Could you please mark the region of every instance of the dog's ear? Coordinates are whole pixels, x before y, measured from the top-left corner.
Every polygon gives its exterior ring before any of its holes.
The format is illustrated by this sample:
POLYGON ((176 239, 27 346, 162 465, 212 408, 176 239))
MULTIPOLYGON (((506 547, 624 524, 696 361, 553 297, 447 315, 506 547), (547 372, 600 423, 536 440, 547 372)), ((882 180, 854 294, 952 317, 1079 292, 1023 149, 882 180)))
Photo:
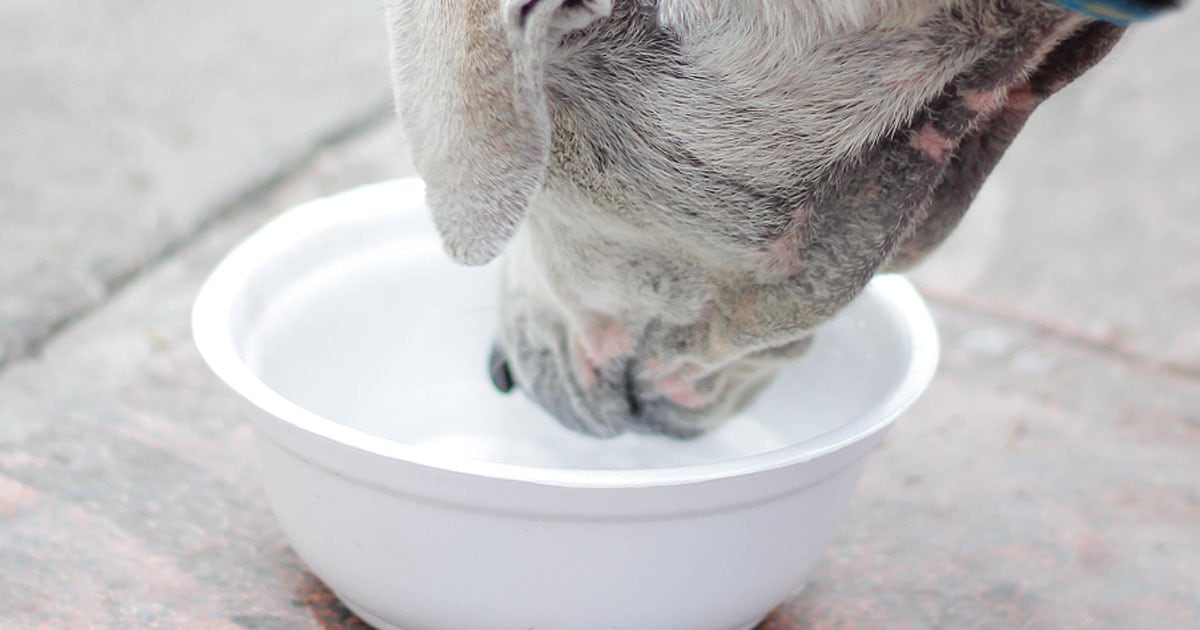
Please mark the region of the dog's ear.
POLYGON ((482 265, 496 257, 518 228, 531 198, 541 188, 549 155, 551 129, 544 85, 544 67, 547 56, 562 36, 611 13, 611 0, 387 0, 388 25, 392 50, 393 83, 397 108, 411 143, 416 167, 426 182, 427 200, 448 253, 460 263, 482 265))

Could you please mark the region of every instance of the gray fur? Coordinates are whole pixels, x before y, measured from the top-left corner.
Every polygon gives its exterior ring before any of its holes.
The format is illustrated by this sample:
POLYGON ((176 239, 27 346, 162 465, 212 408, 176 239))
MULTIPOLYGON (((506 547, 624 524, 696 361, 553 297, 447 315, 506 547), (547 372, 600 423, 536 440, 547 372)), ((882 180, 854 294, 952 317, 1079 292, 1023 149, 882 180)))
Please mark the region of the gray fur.
POLYGON ((605 437, 632 430, 688 437, 712 428, 748 404, 782 364, 803 352, 815 328, 850 302, 877 271, 914 263, 948 234, 1033 107, 1102 57, 1121 34, 1116 28, 1085 21, 1050 2, 1025 0, 627 0, 390 0, 397 101, 429 190, 429 203, 452 256, 471 265, 490 261, 505 245, 500 341, 520 386, 568 426, 605 437))

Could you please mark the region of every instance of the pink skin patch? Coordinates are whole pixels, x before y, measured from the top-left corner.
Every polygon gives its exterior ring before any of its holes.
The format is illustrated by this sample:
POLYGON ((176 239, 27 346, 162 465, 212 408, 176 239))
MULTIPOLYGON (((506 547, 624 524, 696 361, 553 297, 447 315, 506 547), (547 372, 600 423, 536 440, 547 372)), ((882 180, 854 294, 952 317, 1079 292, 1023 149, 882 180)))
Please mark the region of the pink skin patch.
POLYGON ((1028 84, 1023 84, 1012 89, 1009 93, 1007 101, 1007 106, 1011 109, 1021 112, 1032 112, 1037 106, 1039 101, 1037 97, 1032 93, 1028 84))
POLYGON ((912 136, 911 145, 938 163, 945 163, 948 157, 948 153, 955 147, 955 142, 938 130, 931 124, 927 124, 912 136))
POLYGON ((967 91, 962 94, 965 106, 972 112, 979 115, 989 115, 997 110, 1004 104, 1008 97, 1009 90, 1007 86, 990 90, 973 90, 967 91))
POLYGON ((603 365, 631 351, 634 346, 634 340, 622 324, 614 318, 604 317, 595 321, 585 329, 583 339, 583 351, 594 366, 603 365))
POLYGON ((632 351, 634 346, 634 340, 620 322, 610 317, 591 318, 579 340, 572 339, 568 346, 571 362, 578 379, 579 384, 585 388, 594 386, 599 382, 598 368, 632 351))
POLYGON ((781 235, 770 241, 765 253, 765 266, 768 273, 785 275, 797 273, 801 270, 801 245, 803 240, 804 228, 810 219, 809 208, 799 207, 792 214, 789 228, 781 235))
MULTIPOLYGON (((623 325, 615 319, 606 317, 594 320, 583 336, 581 342, 571 341, 568 346, 571 361, 579 384, 586 388, 594 387, 599 381, 599 367, 630 353, 634 348, 634 341, 623 325)), ((687 408, 695 409, 711 403, 714 395, 698 392, 693 385, 677 375, 662 375, 651 381, 655 391, 674 404, 687 408)), ((652 357, 641 359, 641 368, 650 374, 661 374, 665 368, 660 361, 652 357)))
POLYGON ((658 375, 665 372, 665 368, 661 362, 657 358, 648 356, 641 359, 641 367, 644 373, 647 373, 651 375, 658 375))
POLYGON ((693 386, 674 376, 667 376, 655 380, 653 384, 656 390, 671 402, 682 407, 694 409, 706 405, 712 401, 712 396, 698 392, 693 386))
POLYGON ((599 379, 597 371, 584 352, 580 349, 576 343, 572 342, 569 345, 569 353, 577 378, 578 383, 585 388, 590 388, 597 384, 599 379))
POLYGON ((790 231, 771 242, 766 251, 768 268, 772 271, 783 273, 798 271, 798 267, 800 260, 800 250, 797 235, 790 231))

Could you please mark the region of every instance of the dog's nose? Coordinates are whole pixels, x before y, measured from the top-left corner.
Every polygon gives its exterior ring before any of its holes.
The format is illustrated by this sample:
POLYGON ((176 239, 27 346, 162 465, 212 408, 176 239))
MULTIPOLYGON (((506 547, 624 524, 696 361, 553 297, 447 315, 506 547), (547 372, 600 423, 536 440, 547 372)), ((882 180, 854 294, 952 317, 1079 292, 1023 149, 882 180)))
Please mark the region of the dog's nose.
POLYGON ((492 384, 502 393, 506 394, 511 392, 515 386, 515 382, 505 354, 498 344, 493 346, 489 359, 489 373, 492 384))

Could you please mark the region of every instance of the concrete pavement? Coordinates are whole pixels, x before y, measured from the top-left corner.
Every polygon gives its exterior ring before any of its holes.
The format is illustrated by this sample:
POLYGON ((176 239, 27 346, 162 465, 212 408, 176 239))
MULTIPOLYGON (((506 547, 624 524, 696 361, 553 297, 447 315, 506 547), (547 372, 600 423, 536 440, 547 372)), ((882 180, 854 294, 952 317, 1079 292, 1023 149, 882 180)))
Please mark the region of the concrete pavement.
MULTIPOLYGON (((410 173, 397 125, 389 119, 382 19, 372 3, 260 0, 212 12, 183 2, 112 1, 65 15, 46 3, 18 0, 0 6, 0 155, 11 155, 0 176, 0 627, 355 627, 356 622, 289 552, 253 476, 248 410, 207 372, 191 346, 187 312, 199 283, 225 250, 288 205, 354 185, 410 173)), ((1200 245, 1200 124, 1191 115, 1200 97, 1200 12, 1192 11, 1137 29, 1106 64, 1039 111, 956 236, 914 275, 934 305, 945 343, 944 364, 932 388, 874 457, 841 531, 810 587, 766 622, 764 628, 829 627, 1200 627, 1200 245)))
POLYGON ((216 7, 178 0, 126 0, 65 4, 26 0, 7 0, 0 8, 0 155, 5 157, 0 173, 0 295, 0 366, 28 352, 63 324, 102 300, 134 271, 155 262, 249 193, 306 160, 321 144, 387 115, 390 108, 384 25, 374 1, 259 0, 216 7))
POLYGON ((1200 327, 1194 314, 1200 313, 1200 214, 1200 124, 1195 115, 1200 98, 1200 52, 1195 35, 1200 11, 1190 11, 1134 28, 1111 56, 1038 112, 1006 156, 966 219, 933 261, 915 275, 926 292, 942 300, 1044 325, 1122 352, 1165 363, 1192 374, 1200 374, 1200 327))

